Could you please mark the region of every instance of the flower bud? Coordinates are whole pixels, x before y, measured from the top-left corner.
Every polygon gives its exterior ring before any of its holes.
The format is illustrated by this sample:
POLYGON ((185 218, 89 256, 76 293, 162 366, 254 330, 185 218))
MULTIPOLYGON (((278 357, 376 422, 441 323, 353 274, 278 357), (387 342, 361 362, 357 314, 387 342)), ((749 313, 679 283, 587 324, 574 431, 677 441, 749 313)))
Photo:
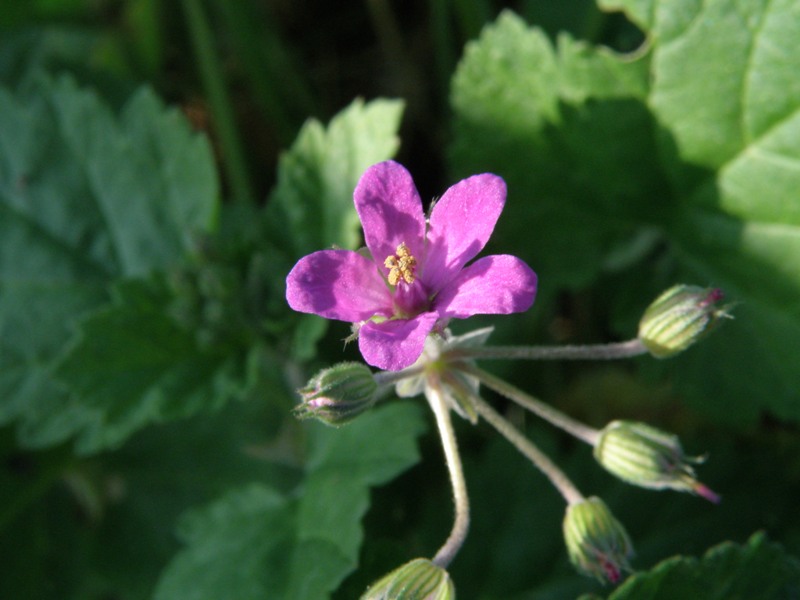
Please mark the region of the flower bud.
POLYGON ((599 497, 592 497, 568 506, 563 525, 565 540, 570 560, 577 569, 588 575, 593 576, 603 582, 607 581, 616 584, 621 580, 622 572, 631 570, 628 560, 633 554, 633 547, 626 531, 599 497))
POLYGON ((719 306, 725 295, 719 288, 704 288, 686 285, 676 285, 659 296, 646 310, 639 324, 639 338, 651 354, 658 358, 665 358, 683 351, 712 329, 721 317, 731 317, 727 311, 728 306, 719 306))
POLYGON ((455 589, 447 571, 437 566, 427 559, 417 558, 391 572, 370 586, 368 590, 362 595, 361 600, 455 600, 455 589))
POLYGON ((306 387, 298 390, 303 402, 294 411, 296 416, 303 418, 315 418, 327 424, 336 426, 345 424, 373 406, 377 399, 378 385, 373 374, 367 366, 361 363, 350 362, 339 364, 322 370, 310 379, 306 387))
POLYGON ((689 457, 685 456, 678 437, 642 423, 627 421, 613 421, 602 430, 594 448, 594 456, 603 467, 617 477, 631 484, 652 489, 663 489, 667 488, 695 493, 715 503, 719 502, 719 497, 711 490, 696 480, 694 470, 690 463, 698 464, 704 460, 700 457, 689 457))

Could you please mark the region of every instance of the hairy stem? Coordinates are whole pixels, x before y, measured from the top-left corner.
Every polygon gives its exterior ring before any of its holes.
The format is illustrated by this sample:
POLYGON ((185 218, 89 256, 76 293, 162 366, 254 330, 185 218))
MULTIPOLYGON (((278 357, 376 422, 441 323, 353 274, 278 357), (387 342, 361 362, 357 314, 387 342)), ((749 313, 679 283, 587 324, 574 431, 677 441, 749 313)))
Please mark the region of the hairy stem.
POLYGON ((468 363, 459 363, 457 368, 478 378, 482 384, 514 402, 559 428, 594 447, 601 432, 580 422, 575 420, 563 413, 517 388, 494 375, 468 363))
POLYGON ((415 366, 409 367, 400 371, 382 371, 374 373, 374 379, 379 386, 390 385, 405 379, 419 375, 424 371, 424 365, 422 366, 415 366))
POLYGON ((551 346, 509 346, 462 348, 448 353, 449 357, 455 359, 518 359, 541 360, 609 360, 634 357, 645 354, 649 352, 638 338, 622 342, 604 344, 551 346))
POLYGON ((507 439, 545 475, 570 505, 583 501, 584 497, 562 471, 532 442, 481 398, 476 394, 472 394, 472 399, 477 412, 502 435, 507 439))
POLYGON ((441 392, 440 382, 432 380, 429 385, 427 397, 435 416, 444 451, 453 490, 455 514, 453 527, 449 536, 431 561, 441 568, 446 568, 453 559, 465 541, 469 527, 469 503, 462 465, 453 428, 449 409, 441 392))

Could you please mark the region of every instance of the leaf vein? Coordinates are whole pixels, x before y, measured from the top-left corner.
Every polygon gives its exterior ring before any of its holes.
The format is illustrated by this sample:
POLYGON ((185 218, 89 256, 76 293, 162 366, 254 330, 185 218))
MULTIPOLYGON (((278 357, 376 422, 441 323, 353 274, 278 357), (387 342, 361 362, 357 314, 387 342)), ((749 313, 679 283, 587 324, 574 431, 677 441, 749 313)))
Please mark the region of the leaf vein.
POLYGON ((752 133, 747 126, 747 117, 749 113, 749 109, 748 100, 751 96, 750 91, 752 87, 753 76, 756 51, 760 46, 764 32, 768 15, 770 11, 773 0, 767 0, 767 4, 761 14, 760 20, 753 30, 753 34, 750 38, 750 42, 742 80, 740 119, 741 136, 745 146, 748 146, 751 140, 752 133))

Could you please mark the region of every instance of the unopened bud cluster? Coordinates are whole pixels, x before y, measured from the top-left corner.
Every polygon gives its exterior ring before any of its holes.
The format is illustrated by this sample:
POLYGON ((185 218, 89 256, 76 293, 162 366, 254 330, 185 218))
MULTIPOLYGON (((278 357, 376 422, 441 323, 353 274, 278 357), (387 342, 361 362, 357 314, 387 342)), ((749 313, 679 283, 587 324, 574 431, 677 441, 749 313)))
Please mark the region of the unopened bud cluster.
POLYGON ((371 370, 363 363, 347 362, 324 369, 311 378, 305 388, 298 390, 303 402, 294 411, 297 416, 303 418, 314 418, 334 426, 345 424, 373 406, 377 400, 378 385, 371 370))
MULTIPOLYGON (((303 402, 294 410, 298 416, 315 418, 331 425, 345 424, 373 406, 381 394, 393 386, 398 397, 426 396, 436 415, 456 498, 456 516, 453 532, 432 561, 419 557, 383 576, 366 591, 360 600, 450 600, 456 597, 453 583, 444 569, 463 543, 469 520, 465 485, 449 416, 451 409, 475 425, 480 417, 498 430, 553 481, 568 503, 562 526, 569 558, 578 570, 603 582, 620 583, 634 551, 628 534, 600 497, 585 498, 547 457, 480 397, 480 387, 484 385, 593 446, 595 459, 610 473, 628 483, 650 489, 669 489, 694 493, 716 503, 720 497, 696 479, 693 466, 704 459, 686 456, 677 436, 636 421, 613 421, 599 431, 567 416, 476 366, 476 358, 620 358, 648 353, 661 359, 682 352, 710 331, 723 317, 730 317, 720 289, 678 285, 664 292, 648 307, 641 319, 637 338, 622 343, 557 347, 485 347, 491 327, 454 337, 448 329, 426 337, 420 359, 402 371, 373 373, 364 363, 344 362, 319 372, 299 392, 303 402)), ((392 284, 412 283, 415 263, 409 259, 408 249, 402 243, 384 265, 395 273, 389 277, 392 284)))
POLYGON ((718 288, 704 288, 687 285, 676 285, 659 296, 646 310, 640 322, 638 337, 652 355, 658 358, 665 358, 681 352, 686 349, 711 330, 721 317, 729 317, 726 306, 719 306, 725 295, 718 288))

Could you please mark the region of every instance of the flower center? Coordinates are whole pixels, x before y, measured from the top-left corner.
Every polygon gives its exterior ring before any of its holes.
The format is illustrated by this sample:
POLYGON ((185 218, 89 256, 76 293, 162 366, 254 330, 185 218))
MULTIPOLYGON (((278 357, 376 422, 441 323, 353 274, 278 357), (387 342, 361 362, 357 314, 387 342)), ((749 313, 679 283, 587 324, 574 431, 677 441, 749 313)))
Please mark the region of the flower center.
POLYGON ((388 282, 392 285, 396 285, 402 280, 411 285, 415 280, 415 271, 417 263, 416 257, 412 256, 404 241, 398 246, 394 255, 389 255, 384 262, 384 266, 389 269, 388 282))

